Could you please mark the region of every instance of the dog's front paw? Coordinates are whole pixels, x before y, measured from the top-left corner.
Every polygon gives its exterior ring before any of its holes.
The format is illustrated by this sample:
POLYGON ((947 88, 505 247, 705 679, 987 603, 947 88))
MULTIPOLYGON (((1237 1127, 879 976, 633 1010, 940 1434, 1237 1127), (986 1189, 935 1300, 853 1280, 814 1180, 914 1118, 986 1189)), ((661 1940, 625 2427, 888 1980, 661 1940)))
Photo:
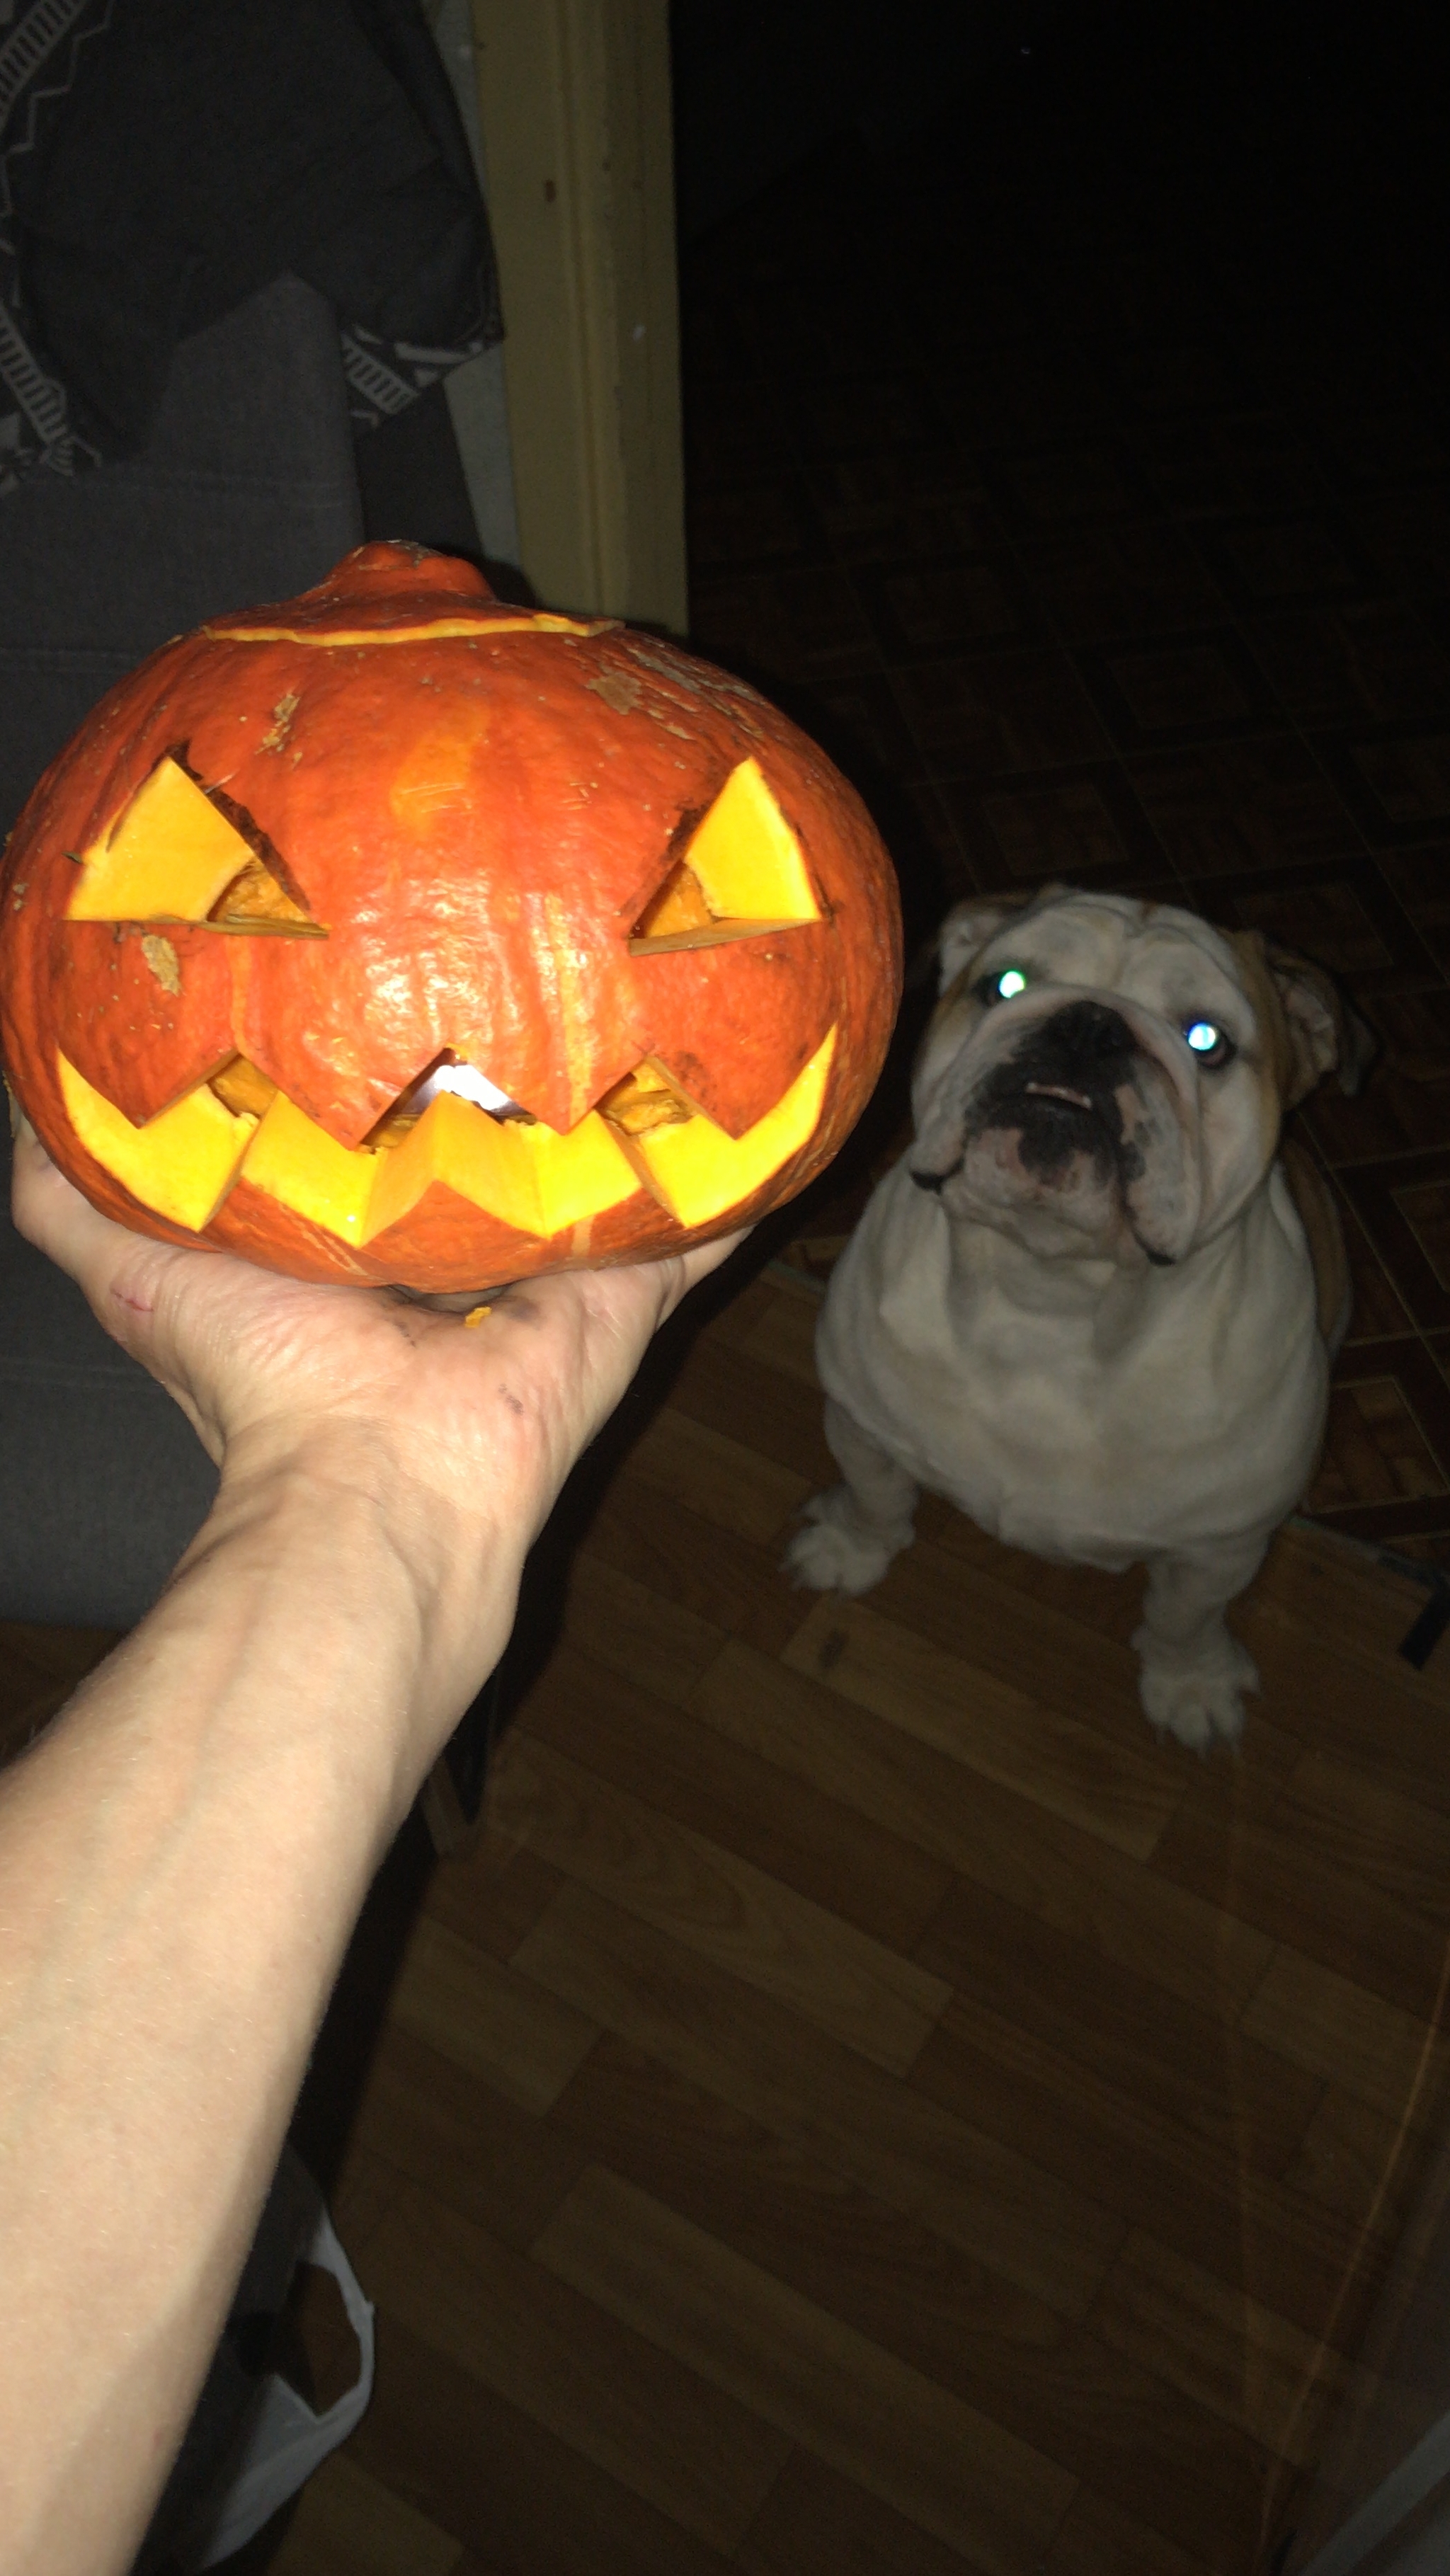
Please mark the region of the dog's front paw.
POLYGON ((895 1554, 910 1541, 910 1524, 899 1534, 873 1529, 861 1521, 849 1488, 842 1484, 812 1497, 804 1507, 807 1524, 792 1537, 782 1565, 800 1587, 860 1594, 881 1580, 895 1554))
POLYGON ((1140 1628, 1132 1642, 1141 1656, 1140 1691, 1143 1707, 1154 1728, 1190 1748, 1205 1753, 1215 1741, 1237 1742, 1246 1723, 1242 1692, 1259 1688, 1259 1673, 1248 1651, 1224 1629, 1206 1654, 1201 1652, 1191 1660, 1160 1642, 1148 1628, 1140 1628))

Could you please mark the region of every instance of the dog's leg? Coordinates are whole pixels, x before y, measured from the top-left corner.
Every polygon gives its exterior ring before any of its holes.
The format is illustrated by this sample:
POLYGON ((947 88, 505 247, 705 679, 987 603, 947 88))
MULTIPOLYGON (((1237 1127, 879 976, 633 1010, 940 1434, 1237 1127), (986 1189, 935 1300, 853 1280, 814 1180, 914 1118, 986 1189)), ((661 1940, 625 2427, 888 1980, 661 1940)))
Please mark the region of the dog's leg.
POLYGON ((1258 1672, 1246 1649, 1230 1634, 1223 1617, 1226 1604, 1242 1592, 1257 1572, 1268 1547, 1267 1534, 1255 1534, 1178 1554, 1166 1554, 1150 1561, 1143 1622, 1132 1641, 1141 1658, 1140 1689, 1144 1708, 1153 1725, 1194 1749, 1205 1750, 1215 1738, 1237 1740, 1245 1721, 1241 1692, 1258 1688, 1258 1672))
POLYGON ((915 1481, 869 1438, 843 1406, 827 1398, 824 1420, 826 1440, 843 1472, 844 1481, 811 1499, 805 1507, 808 1524, 792 1539, 784 1563, 797 1582, 810 1588, 860 1594, 879 1581, 894 1555, 910 1543, 919 1488, 915 1481))

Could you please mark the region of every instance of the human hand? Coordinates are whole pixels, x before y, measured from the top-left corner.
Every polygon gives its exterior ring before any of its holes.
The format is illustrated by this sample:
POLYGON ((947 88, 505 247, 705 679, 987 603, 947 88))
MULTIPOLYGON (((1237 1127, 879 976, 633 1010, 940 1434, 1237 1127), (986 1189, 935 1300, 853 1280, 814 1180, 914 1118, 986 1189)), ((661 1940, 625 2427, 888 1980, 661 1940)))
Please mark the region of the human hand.
MULTIPOLYGON (((22 1119, 17 1130, 13 1203, 16 1227, 78 1281, 104 1328, 170 1390, 224 1474, 220 1510, 268 1500, 280 1479, 310 1477, 318 1489, 371 1493, 428 1606, 430 1635, 449 1667, 460 1658, 469 1691, 505 1642, 521 1563, 572 1464, 622 1396, 652 1335, 689 1289, 728 1254, 738 1236, 659 1263, 552 1275, 480 1299, 471 1316, 433 1311, 393 1291, 301 1284, 218 1252, 180 1248, 133 1234, 97 1213, 63 1177, 22 1119)), ((464 1684, 444 1681, 446 1700, 464 1684)))

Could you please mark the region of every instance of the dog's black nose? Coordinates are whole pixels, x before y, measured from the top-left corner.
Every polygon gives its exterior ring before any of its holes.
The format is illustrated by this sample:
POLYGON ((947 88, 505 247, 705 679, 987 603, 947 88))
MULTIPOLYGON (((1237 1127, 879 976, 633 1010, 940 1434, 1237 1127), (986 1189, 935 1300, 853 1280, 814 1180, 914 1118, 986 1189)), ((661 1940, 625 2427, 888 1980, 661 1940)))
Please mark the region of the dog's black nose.
POLYGON ((960 1155, 954 1164, 941 1174, 912 1169, 910 1177, 916 1185, 925 1191, 938 1194, 946 1182, 961 1170, 964 1158, 960 1155))
POLYGON ((1053 1058, 1065 1065, 1112 1078, 1134 1051, 1134 1042, 1126 1020, 1116 1011, 1098 1002, 1085 999, 1057 1011, 1036 1033, 1037 1047, 1045 1058, 1053 1058))

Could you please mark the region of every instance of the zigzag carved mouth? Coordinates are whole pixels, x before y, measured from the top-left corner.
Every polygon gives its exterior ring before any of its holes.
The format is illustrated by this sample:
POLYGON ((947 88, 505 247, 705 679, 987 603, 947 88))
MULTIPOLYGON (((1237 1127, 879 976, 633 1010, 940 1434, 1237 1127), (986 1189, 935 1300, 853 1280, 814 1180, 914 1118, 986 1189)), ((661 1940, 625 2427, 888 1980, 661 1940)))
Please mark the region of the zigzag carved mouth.
POLYGON ((207 1225, 230 1190, 242 1179, 341 1239, 362 1246, 409 1215, 435 1182, 516 1230, 545 1239, 599 1216, 643 1188, 682 1226, 701 1226, 746 1201, 808 1141, 819 1123, 836 1035, 834 1027, 779 1101, 739 1139, 730 1137, 678 1094, 665 1069, 648 1060, 606 1094, 596 1110, 563 1135, 523 1113, 471 1066, 446 1068, 473 1077, 467 1089, 454 1084, 435 1090, 420 1113, 408 1106, 388 1114, 363 1148, 346 1148, 310 1118, 257 1067, 239 1056, 144 1123, 134 1124, 61 1052, 57 1066, 68 1115, 80 1141, 141 1203, 196 1233, 207 1225), (491 1092, 498 1106, 484 1107, 477 1091, 491 1092))

